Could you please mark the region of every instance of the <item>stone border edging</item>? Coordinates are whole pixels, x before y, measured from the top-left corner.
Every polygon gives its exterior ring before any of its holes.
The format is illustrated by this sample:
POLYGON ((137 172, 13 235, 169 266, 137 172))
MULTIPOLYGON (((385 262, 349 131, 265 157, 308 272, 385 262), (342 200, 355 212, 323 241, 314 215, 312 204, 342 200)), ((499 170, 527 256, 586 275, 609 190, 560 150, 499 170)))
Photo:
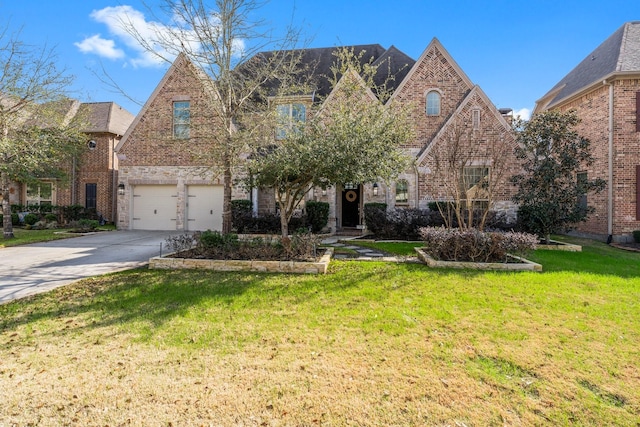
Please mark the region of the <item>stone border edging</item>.
POLYGON ((537 244, 536 249, 548 250, 552 250, 572 252, 582 252, 582 246, 574 244, 553 240, 549 241, 556 244, 537 244))
POLYGON ((470 262, 448 261, 439 261, 432 258, 421 248, 416 247, 415 249, 418 254, 418 258, 428 266, 434 268, 451 268, 464 269, 487 270, 521 271, 542 271, 542 265, 514 255, 513 258, 519 260, 521 263, 490 263, 470 262))
POLYGON ((178 258, 154 257, 149 260, 149 269, 204 269, 218 271, 239 271, 262 272, 296 273, 317 274, 326 274, 333 252, 333 248, 325 248, 325 252, 318 262, 291 261, 272 261, 250 260, 219 260, 178 258))

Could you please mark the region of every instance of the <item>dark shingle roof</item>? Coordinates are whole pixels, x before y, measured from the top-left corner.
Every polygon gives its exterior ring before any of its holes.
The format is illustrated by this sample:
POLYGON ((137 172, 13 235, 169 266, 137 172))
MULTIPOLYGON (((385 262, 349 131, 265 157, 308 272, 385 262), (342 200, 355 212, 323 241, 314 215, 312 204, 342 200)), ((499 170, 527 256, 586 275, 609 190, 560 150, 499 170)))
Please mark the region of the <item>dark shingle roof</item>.
POLYGON ((557 91, 555 95, 549 102, 549 106, 576 93, 581 90, 617 72, 640 72, 640 21, 632 21, 624 24, 590 54, 548 92, 542 99, 557 91))
MULTIPOLYGON (((300 61, 306 68, 305 73, 309 73, 314 87, 315 95, 320 98, 326 97, 331 92, 331 84, 329 79, 332 75, 331 67, 337 59, 334 54, 338 49, 345 48, 353 51, 354 55, 360 58, 361 66, 369 62, 379 66, 375 81, 378 85, 384 82, 389 72, 396 77, 390 84, 391 89, 395 89, 406 75, 416 61, 393 46, 387 49, 378 44, 369 44, 367 45, 340 46, 323 48, 314 48, 298 50, 291 50, 292 54, 301 54, 300 61)), ((274 93, 277 83, 271 82, 268 86, 274 86, 274 93)), ((270 56, 271 52, 266 52, 258 55, 270 56)))
POLYGON ((134 119, 134 116, 129 112, 113 102, 95 102, 93 103, 85 103, 81 104, 80 109, 81 114, 86 114, 86 120, 90 123, 86 132, 95 133, 110 133, 123 136, 127 129, 134 119))

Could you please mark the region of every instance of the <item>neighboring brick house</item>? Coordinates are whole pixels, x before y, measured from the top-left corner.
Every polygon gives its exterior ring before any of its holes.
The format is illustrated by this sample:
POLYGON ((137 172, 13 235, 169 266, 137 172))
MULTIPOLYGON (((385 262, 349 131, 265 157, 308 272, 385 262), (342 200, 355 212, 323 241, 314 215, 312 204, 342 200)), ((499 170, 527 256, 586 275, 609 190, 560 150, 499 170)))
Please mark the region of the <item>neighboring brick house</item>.
POLYGON ((623 25, 591 53, 537 102, 533 114, 549 110, 569 111, 574 109, 582 120, 577 129, 580 135, 589 139, 595 161, 592 165, 583 169, 580 173, 585 178, 601 178, 607 181, 607 189, 599 194, 588 196, 588 205, 595 207, 595 211, 586 222, 578 225, 577 232, 587 236, 612 241, 627 241, 632 239, 631 232, 640 229, 640 21, 633 21, 623 25))
POLYGON ((70 114, 77 114, 88 122, 86 149, 68 170, 68 181, 42 178, 39 183, 27 185, 14 182, 11 187, 11 204, 34 205, 46 204, 62 206, 79 205, 95 210, 97 215, 110 222, 116 222, 116 200, 118 165, 114 149, 135 117, 132 114, 113 102, 80 103, 76 100, 69 105, 70 114))
MULTIPOLYGON (((509 121, 496 108, 478 86, 474 85, 450 56, 437 39, 433 39, 417 62, 392 46, 388 50, 377 44, 347 47, 363 62, 381 66, 375 82, 380 85, 390 73, 394 78, 388 82, 393 95, 388 102, 410 103, 417 137, 404 149, 417 159, 417 164, 402 174, 395 183, 343 183, 324 191, 317 189, 309 193, 308 199, 330 202, 329 228, 333 231, 351 227, 363 228, 363 204, 369 202, 386 202, 389 207, 426 208, 430 202, 448 197, 441 189, 448 177, 436 176, 433 161, 433 148, 447 144, 447 137, 452 129, 464 128, 468 137, 465 142, 474 154, 466 166, 475 174, 475 183, 485 180, 497 165, 486 153, 497 140, 509 149, 502 157, 510 174, 518 164, 513 153, 514 143, 509 121)), ((183 55, 179 55, 153 93, 116 149, 120 162, 119 184, 125 189, 118 202, 120 228, 133 229, 138 228, 184 230, 221 229, 222 184, 217 170, 206 162, 190 155, 198 145, 208 143, 202 138, 216 126, 213 118, 205 118, 196 124, 196 117, 205 117, 201 111, 206 103, 203 96, 205 75, 183 55), (180 107, 188 110, 186 124, 190 121, 191 134, 184 138, 174 128, 182 122, 180 107), (186 151, 184 143, 191 147, 186 151)), ((278 113, 294 120, 305 120, 313 107, 331 100, 331 88, 328 80, 338 47, 302 50, 301 62, 309 65, 317 78, 314 90, 307 94, 271 99, 278 113)), ((233 198, 248 198, 253 201, 256 212, 275 211, 272 192, 255 189, 248 191, 236 186, 233 198)), ((514 190, 506 178, 496 183, 492 207, 507 212, 513 217, 516 207, 509 201, 514 190)), ((374 96, 371 102, 380 102, 374 96)))

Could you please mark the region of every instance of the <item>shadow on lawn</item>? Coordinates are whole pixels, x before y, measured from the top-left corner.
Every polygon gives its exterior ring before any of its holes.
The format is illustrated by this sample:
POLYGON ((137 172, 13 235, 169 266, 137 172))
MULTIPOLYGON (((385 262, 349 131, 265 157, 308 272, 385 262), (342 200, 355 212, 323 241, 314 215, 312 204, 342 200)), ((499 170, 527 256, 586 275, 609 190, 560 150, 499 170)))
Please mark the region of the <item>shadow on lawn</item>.
POLYGON ((295 275, 260 273, 253 274, 229 272, 214 272, 198 270, 148 270, 144 268, 87 279, 74 284, 5 304, 0 306, 0 333, 14 330, 22 325, 34 324, 40 321, 64 322, 64 326, 56 325, 48 332, 38 332, 39 335, 62 336, 72 333, 81 333, 107 327, 144 322, 149 326, 133 332, 144 340, 152 338, 157 330, 176 317, 187 316, 189 311, 208 305, 214 306, 214 312, 231 315, 233 311, 249 305, 256 299, 260 300, 257 304, 268 307, 284 296, 293 304, 306 302, 327 293, 343 292, 347 288, 355 286, 362 280, 370 280, 376 271, 368 272, 359 271, 356 275, 341 274, 339 278, 323 275, 295 275), (240 297, 249 292, 253 293, 242 301, 240 297), (300 292, 290 291, 294 285, 300 292))

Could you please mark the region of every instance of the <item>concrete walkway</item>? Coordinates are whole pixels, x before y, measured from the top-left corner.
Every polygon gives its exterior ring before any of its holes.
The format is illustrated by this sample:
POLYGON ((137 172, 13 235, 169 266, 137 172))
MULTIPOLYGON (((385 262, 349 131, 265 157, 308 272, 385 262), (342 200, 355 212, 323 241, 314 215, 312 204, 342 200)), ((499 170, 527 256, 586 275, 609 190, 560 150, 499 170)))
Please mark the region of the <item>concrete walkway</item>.
POLYGON ((53 289, 80 279, 126 269, 142 266, 148 263, 149 258, 160 254, 161 246, 169 235, 180 232, 154 231, 108 231, 73 238, 0 249, 0 303, 53 289))

